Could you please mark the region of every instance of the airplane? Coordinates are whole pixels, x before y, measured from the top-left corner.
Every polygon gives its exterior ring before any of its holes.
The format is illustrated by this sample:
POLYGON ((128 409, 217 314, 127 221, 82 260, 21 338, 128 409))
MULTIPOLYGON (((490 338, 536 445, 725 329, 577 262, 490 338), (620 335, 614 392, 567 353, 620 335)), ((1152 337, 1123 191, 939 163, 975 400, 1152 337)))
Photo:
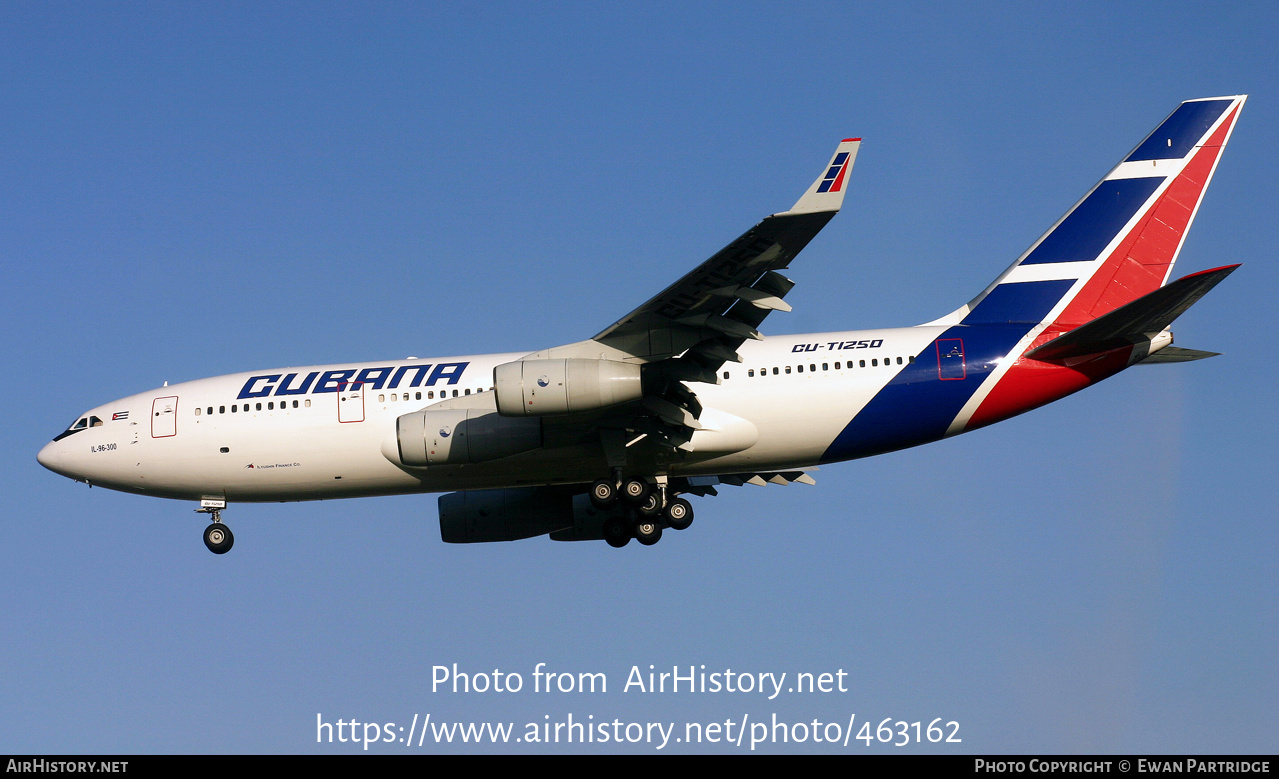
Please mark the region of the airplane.
POLYGON ((1244 95, 1184 101, 980 294, 948 315, 914 327, 765 336, 758 329, 771 312, 792 309, 783 299, 795 284, 781 273, 841 208, 861 139, 844 139, 816 179, 789 211, 770 215, 647 302, 587 340, 540 350, 260 370, 169 385, 93 407, 38 452, 40 464, 75 481, 137 494, 194 501, 212 518, 203 535, 208 550, 223 555, 235 540, 220 515, 230 502, 304 501, 437 491, 442 541, 456 543, 507 541, 546 535, 555 540, 658 543, 665 529, 684 530, 694 521, 689 496, 711 496, 723 485, 811 483, 817 466, 903 449, 976 429, 1049 403, 1135 365, 1196 360, 1216 354, 1174 346, 1170 324, 1239 265, 1199 271, 1169 283, 1175 260, 1245 101, 1244 95))

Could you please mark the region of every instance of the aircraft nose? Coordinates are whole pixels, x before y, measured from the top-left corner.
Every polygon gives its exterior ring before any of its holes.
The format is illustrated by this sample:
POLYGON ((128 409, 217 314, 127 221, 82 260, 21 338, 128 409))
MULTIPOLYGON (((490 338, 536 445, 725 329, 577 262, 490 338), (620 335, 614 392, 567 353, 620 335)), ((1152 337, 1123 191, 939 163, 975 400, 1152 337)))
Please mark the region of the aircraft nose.
POLYGON ((39 463, 48 469, 61 475, 65 472, 60 468, 62 457, 62 449, 57 442, 50 442, 43 447, 37 455, 37 459, 39 463))

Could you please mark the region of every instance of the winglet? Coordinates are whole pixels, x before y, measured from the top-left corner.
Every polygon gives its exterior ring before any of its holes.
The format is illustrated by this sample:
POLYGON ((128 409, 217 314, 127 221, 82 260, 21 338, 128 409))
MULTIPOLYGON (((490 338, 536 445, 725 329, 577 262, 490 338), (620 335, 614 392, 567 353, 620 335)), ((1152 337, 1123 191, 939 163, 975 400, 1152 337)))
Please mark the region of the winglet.
POLYGON ((848 176, 852 168, 861 142, 861 138, 851 138, 841 141, 831 159, 828 166, 790 210, 777 216, 819 212, 836 212, 840 209, 847 186, 848 176))

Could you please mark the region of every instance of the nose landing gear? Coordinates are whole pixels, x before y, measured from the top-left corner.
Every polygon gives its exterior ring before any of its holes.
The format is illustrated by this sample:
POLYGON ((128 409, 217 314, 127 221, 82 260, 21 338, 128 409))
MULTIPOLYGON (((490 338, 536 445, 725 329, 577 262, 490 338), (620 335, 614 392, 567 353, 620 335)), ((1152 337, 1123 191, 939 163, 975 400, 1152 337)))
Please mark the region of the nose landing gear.
POLYGON ((232 548, 235 539, 229 528, 219 522, 215 522, 207 527, 204 532, 204 542, 207 548, 215 554, 224 554, 232 548))
POLYGON ((234 543, 234 537, 229 527, 222 523, 220 512, 225 506, 224 500, 220 506, 202 506, 196 513, 206 513, 211 515, 212 523, 204 530, 203 537, 205 545, 212 553, 220 555, 229 551, 234 543))

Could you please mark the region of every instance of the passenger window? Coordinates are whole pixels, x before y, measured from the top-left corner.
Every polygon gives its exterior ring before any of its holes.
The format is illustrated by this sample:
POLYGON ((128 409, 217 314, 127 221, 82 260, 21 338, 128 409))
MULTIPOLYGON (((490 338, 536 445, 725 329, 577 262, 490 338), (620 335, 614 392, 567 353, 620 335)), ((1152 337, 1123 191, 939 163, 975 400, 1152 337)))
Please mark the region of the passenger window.
POLYGON ((871 363, 872 367, 878 367, 878 360, 876 359, 872 359, 871 363))
POLYGON ((785 366, 785 373, 789 375, 792 371, 792 370, 791 366, 785 366))
POLYGON ((272 402, 268 402, 268 410, 273 410, 274 408, 274 403, 272 402))
POLYGON ((311 401, 309 398, 304 400, 304 407, 308 407, 307 408, 311 407, 311 401))
POLYGON ((829 370, 829 364, 827 363, 823 363, 822 366, 822 370, 825 371, 829 370))
POLYGON ((862 360, 859 360, 859 367, 863 367, 862 368, 866 367, 866 362, 863 358, 862 360))
POLYGON ((415 393, 415 395, 417 400, 421 400, 422 398, 422 393, 419 391, 415 393))
POLYGON ((903 364, 903 360, 900 356, 896 358, 896 363, 899 365, 903 364))
POLYGON ((379 394, 378 398, 378 402, 381 403, 385 402, 385 395, 383 394, 379 394))
POLYGON ((802 364, 796 367, 799 373, 805 372, 804 371, 804 367, 802 364))
POLYGON ((837 361, 834 365, 834 366, 836 370, 840 370, 841 368, 841 362, 837 361))
POLYGON ((197 407, 196 407, 194 411, 195 415, 197 416, 201 415, 201 408, 197 407))
POLYGON ((779 368, 773 366, 772 371, 773 375, 778 375, 779 373, 779 368))
MULTIPOLYGON (((262 404, 258 401, 255 405, 255 410, 260 411, 262 410, 262 404)), ((246 409, 247 411, 247 406, 246 409)))
POLYGON ((434 399, 434 392, 432 391, 428 391, 427 395, 428 399, 434 399))
POLYGON ((208 415, 212 415, 214 412, 213 407, 208 407, 206 413, 208 415))
POLYGON ((753 369, 749 369, 748 372, 748 377, 754 377, 755 375, 755 370, 753 369))
POLYGON ((729 379, 729 372, 724 370, 723 374, 723 378, 725 379, 729 379))
POLYGON ((292 407, 297 409, 299 405, 297 400, 293 400, 292 403, 292 407))
MULTIPOLYGON (((471 393, 471 391, 468 387, 466 390, 465 388, 464 394, 469 396, 471 393)), ((456 396, 456 392, 455 390, 455 394, 456 396)))
POLYGON ((219 410, 218 413, 221 414, 227 413, 225 411, 225 406, 219 406, 219 410))

